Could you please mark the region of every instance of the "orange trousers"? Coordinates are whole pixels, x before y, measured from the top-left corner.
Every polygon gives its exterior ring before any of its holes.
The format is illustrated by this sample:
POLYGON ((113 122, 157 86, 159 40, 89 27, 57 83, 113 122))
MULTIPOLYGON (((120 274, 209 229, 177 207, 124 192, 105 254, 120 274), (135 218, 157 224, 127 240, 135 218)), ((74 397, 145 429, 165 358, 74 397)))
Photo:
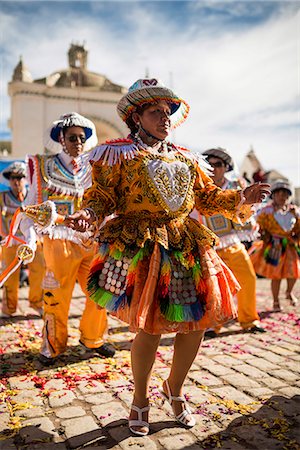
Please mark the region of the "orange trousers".
POLYGON ((87 280, 89 273, 89 268, 95 252, 95 248, 88 251, 79 245, 67 240, 53 239, 46 237, 44 239, 44 256, 46 264, 46 273, 43 285, 44 287, 44 318, 43 339, 41 353, 48 358, 55 357, 64 352, 67 346, 68 334, 68 315, 74 287, 77 280, 86 297, 85 307, 80 324, 80 340, 86 347, 93 348, 100 347, 103 343, 103 336, 107 328, 107 315, 105 309, 98 309, 97 304, 88 298, 87 289, 87 280))
POLYGON ((239 243, 223 249, 217 250, 219 255, 231 270, 241 286, 241 290, 237 293, 238 307, 238 320, 242 328, 246 329, 251 327, 257 321, 260 319, 256 310, 256 275, 250 258, 243 244, 239 243))
MULTIPOLYGON (((34 260, 28 265, 29 273, 29 293, 28 297, 30 305, 34 308, 39 308, 43 306, 43 296, 42 281, 44 276, 45 268, 43 253, 42 244, 38 243, 34 260)), ((5 314, 12 314, 17 311, 20 272, 20 268, 18 268, 6 281, 3 286, 2 312, 5 314)), ((2 247, 2 258, 3 268, 8 266, 15 258, 18 245, 14 245, 11 247, 2 247)))

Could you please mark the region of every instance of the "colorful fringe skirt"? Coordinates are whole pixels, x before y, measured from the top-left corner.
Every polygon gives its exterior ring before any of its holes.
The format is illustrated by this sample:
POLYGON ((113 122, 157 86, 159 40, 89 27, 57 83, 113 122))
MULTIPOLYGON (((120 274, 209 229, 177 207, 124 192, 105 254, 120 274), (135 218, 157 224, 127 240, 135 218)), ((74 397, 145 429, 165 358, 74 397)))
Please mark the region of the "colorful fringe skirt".
POLYGON ((130 331, 136 332, 141 329, 150 334, 173 333, 171 332, 187 333, 191 331, 202 330, 222 324, 236 317, 236 311, 233 301, 233 297, 239 288, 239 284, 229 269, 223 262, 212 248, 208 246, 190 255, 188 263, 180 251, 173 249, 166 250, 163 246, 155 242, 147 241, 144 247, 126 248, 123 252, 115 249, 114 245, 104 242, 100 244, 99 251, 94 260, 91 267, 88 288, 91 299, 120 319, 129 324, 130 331))
POLYGON ((266 245, 263 241, 255 242, 249 250, 250 257, 256 273, 259 275, 269 279, 289 279, 287 278, 295 279, 300 278, 300 260, 299 249, 295 246, 288 244, 282 239, 272 239, 272 241, 266 245))

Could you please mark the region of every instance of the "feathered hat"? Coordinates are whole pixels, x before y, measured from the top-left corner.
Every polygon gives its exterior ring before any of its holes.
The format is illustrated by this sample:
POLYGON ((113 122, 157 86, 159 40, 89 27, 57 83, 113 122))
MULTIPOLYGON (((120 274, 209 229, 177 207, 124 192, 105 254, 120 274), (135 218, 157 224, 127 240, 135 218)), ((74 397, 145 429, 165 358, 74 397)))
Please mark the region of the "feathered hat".
POLYGON ((147 78, 145 79, 139 79, 129 88, 128 93, 121 98, 117 106, 117 110, 119 115, 123 121, 127 120, 137 107, 147 103, 153 103, 162 100, 167 101, 170 105, 171 111, 171 115, 174 115, 171 121, 173 129, 180 124, 187 118, 189 111, 189 106, 183 99, 179 97, 170 89, 163 85, 163 84, 160 80, 153 78, 151 79, 147 78))
POLYGON ((44 144, 47 149, 54 153, 60 153, 62 150, 62 146, 60 142, 60 134, 63 129, 75 126, 82 127, 84 130, 86 138, 86 141, 84 145, 84 150, 87 151, 95 147, 98 141, 95 126, 92 121, 81 115, 75 112, 71 112, 62 115, 59 120, 53 122, 51 126, 46 130, 44 137, 44 144))

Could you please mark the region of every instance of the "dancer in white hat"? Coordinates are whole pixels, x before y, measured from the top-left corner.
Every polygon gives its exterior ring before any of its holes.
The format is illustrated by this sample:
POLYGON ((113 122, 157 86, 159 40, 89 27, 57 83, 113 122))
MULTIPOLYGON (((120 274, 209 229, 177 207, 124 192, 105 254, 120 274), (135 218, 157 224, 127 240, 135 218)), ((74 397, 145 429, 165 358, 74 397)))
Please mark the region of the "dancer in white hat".
POLYGON ((186 118, 189 110, 187 103, 156 79, 141 79, 136 82, 118 104, 118 113, 131 130, 128 139, 109 142, 95 149, 93 157, 93 186, 84 195, 84 209, 69 217, 69 225, 80 231, 96 220, 100 222, 109 214, 116 213, 116 217, 106 223, 99 233, 99 252, 92 265, 88 288, 92 299, 100 306, 109 310, 122 320, 128 323, 131 331, 136 332, 131 351, 135 392, 129 419, 129 425, 132 432, 138 435, 146 435, 149 431, 148 417, 149 405, 149 382, 161 334, 175 332, 174 355, 169 378, 162 384, 162 394, 171 404, 175 419, 185 427, 194 427, 195 421, 183 395, 183 384, 190 367, 196 356, 206 328, 231 319, 235 314, 232 298, 238 287, 236 280, 213 249, 216 236, 189 216, 194 207, 206 214, 220 211, 232 218, 245 214, 250 208, 240 204, 260 201, 268 191, 266 185, 253 185, 243 191, 221 191, 200 168, 194 156, 186 149, 174 145, 166 140, 172 126, 176 126, 186 118))
POLYGON ((290 183, 281 179, 275 181, 271 187, 271 203, 259 210, 257 217, 257 221, 260 227, 260 231, 263 239, 257 243, 250 249, 251 257, 256 273, 267 278, 271 279, 271 287, 273 298, 273 308, 276 312, 281 310, 280 299, 279 299, 281 280, 287 279, 286 296, 292 306, 296 306, 298 300, 293 292, 296 280, 300 278, 300 211, 298 206, 291 204, 292 189, 290 183))
MULTIPOLYGON (((68 334, 68 314, 75 282, 78 281, 82 289, 87 294, 85 307, 80 324, 80 341, 85 348, 92 349, 100 355, 110 357, 114 355, 115 351, 111 345, 104 342, 104 336, 107 326, 106 310, 99 310, 94 302, 90 300, 86 290, 90 264, 95 251, 94 245, 87 249, 82 246, 77 233, 62 224, 57 224, 40 231, 43 238, 44 255, 46 264, 46 274, 43 282, 44 294, 44 319, 43 340, 39 360, 46 365, 53 364, 58 356, 66 350, 68 334)), ((96 145, 97 139, 94 124, 86 118, 73 112, 64 115, 50 126, 45 135, 45 147, 54 153, 53 155, 42 155, 28 156, 27 162, 28 166, 30 190, 27 204, 32 205, 39 204, 48 200, 54 202, 57 213, 63 216, 71 214, 81 207, 84 190, 91 185, 91 168, 84 153, 96 145)), ((21 227, 27 242, 34 249, 36 230, 31 219, 27 218, 22 220, 21 227)))

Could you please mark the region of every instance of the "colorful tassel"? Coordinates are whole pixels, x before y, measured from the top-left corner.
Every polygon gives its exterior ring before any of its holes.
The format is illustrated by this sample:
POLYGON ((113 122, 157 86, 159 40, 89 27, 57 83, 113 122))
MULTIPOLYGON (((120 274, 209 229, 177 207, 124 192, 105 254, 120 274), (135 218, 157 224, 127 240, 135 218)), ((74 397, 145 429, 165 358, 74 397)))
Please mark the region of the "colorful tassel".
POLYGON ((169 304, 167 305, 164 301, 161 305, 161 311, 166 319, 172 322, 189 322, 199 320, 203 317, 204 313, 204 309, 203 305, 199 302, 188 304, 183 305, 169 304))
POLYGON ((161 261, 160 276, 158 285, 158 289, 162 298, 165 298, 168 294, 171 278, 171 261, 168 255, 166 250, 162 247, 161 248, 161 261))

